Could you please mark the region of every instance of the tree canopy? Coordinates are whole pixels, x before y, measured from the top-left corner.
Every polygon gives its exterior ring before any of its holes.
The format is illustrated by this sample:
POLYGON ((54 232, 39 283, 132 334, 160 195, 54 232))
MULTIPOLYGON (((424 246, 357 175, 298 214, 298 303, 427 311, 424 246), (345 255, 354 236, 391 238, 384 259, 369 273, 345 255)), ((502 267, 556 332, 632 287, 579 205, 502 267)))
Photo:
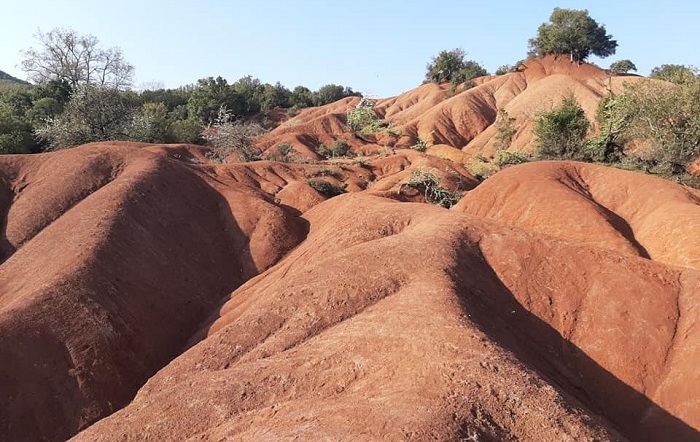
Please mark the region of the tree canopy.
POLYGON ((653 68, 650 74, 650 78, 658 79, 668 81, 677 84, 686 84, 692 82, 698 78, 698 71, 696 68, 688 66, 675 64, 664 64, 660 66, 653 68))
POLYGON ((617 74, 623 74, 627 73, 631 71, 638 71, 635 65, 632 61, 627 59, 623 59, 615 62, 611 64, 609 69, 612 73, 617 74))
POLYGON ((539 57, 551 54, 568 54, 572 61, 584 61, 592 54, 603 58, 614 54, 618 44, 606 31, 605 26, 599 24, 590 17, 587 10, 580 10, 555 8, 551 14, 549 23, 543 23, 538 29, 537 36, 529 41, 530 55, 539 57))
POLYGON ((481 76, 488 75, 488 72, 478 62, 471 60, 465 60, 466 54, 464 50, 460 48, 450 50, 443 50, 436 56, 432 57, 430 62, 426 67, 425 83, 433 82, 436 83, 451 82, 454 84, 460 84, 481 76))

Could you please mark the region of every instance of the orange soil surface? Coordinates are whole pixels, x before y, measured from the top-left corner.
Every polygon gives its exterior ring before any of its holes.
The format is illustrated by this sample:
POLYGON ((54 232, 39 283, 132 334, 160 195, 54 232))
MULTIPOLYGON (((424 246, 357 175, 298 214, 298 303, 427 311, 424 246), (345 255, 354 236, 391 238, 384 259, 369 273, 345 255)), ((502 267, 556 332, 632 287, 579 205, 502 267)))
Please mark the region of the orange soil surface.
MULTIPOLYGON (((357 152, 378 152, 359 161, 347 159, 309 163, 260 162, 211 164, 201 146, 98 143, 41 155, 0 157, 0 441, 296 440, 695 441, 700 438, 700 192, 678 184, 631 172, 577 162, 537 162, 507 168, 480 183, 463 168, 464 156, 492 148, 495 111, 504 106, 514 118, 523 118, 572 91, 589 113, 611 80, 614 88, 635 77, 607 77, 594 67, 548 59, 530 62, 521 72, 479 79, 478 86, 450 97, 449 87, 428 84, 399 97, 376 101, 375 110, 402 132, 392 147, 383 139, 355 139, 345 128, 344 115, 359 99, 349 98, 328 106, 303 110, 258 141, 270 156, 278 142, 292 143, 304 156, 315 158, 315 146, 345 137, 357 152), (405 185, 419 171, 438 175, 444 188, 466 193, 452 210, 425 203, 424 193, 405 185), (348 192, 331 199, 315 190, 308 180, 323 180, 348 192), (414 143, 418 136, 429 140, 429 155, 400 147, 414 143)), ((516 146, 528 147, 527 130, 518 133, 516 146)))

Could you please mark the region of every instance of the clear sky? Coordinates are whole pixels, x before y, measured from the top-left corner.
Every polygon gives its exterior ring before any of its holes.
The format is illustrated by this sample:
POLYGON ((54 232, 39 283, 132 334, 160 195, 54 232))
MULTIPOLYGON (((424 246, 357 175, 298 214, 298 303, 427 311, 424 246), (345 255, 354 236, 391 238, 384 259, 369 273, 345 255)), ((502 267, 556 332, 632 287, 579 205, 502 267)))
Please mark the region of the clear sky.
POLYGON ((158 85, 172 87, 193 83, 200 78, 220 75, 232 82, 248 73, 269 84, 278 81, 290 88, 301 84, 313 89, 329 83, 342 84, 375 98, 392 96, 416 87, 422 82, 427 61, 443 49, 464 48, 468 58, 481 63, 491 73, 502 64, 512 64, 526 56, 528 39, 534 36, 539 25, 547 20, 554 7, 584 9, 618 41, 618 53, 604 60, 590 59, 604 67, 618 59, 631 59, 644 76, 654 67, 666 63, 700 65, 700 34, 696 31, 700 17, 700 3, 693 0, 579 1, 502 0, 498 1, 336 0, 211 0, 206 2, 178 0, 91 0, 20 0, 2 8, 0 24, 0 69, 22 79, 27 78, 19 67, 21 50, 36 44, 35 31, 61 27, 96 36, 104 47, 120 46, 127 61, 135 66, 136 87, 158 85))

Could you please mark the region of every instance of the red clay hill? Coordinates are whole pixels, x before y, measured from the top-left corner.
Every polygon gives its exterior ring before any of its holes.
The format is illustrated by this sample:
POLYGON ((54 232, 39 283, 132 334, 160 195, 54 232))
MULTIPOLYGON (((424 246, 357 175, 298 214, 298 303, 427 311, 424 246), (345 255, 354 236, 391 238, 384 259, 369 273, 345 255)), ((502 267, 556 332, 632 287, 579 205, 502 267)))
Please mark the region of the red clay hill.
MULTIPOLYGON (((481 183, 445 153, 489 149, 494 109, 504 106, 518 118, 569 88, 591 107, 607 81, 595 67, 544 60, 505 76, 481 79, 477 87, 445 99, 448 89, 432 84, 374 105, 402 134, 391 147, 382 140, 348 139, 356 151, 377 152, 355 161, 211 163, 201 146, 100 143, 43 155, 0 156, 0 440, 90 441, 247 440, 697 441, 700 437, 700 192, 669 181, 602 166, 571 162, 538 162, 509 167, 481 183), (425 203, 425 193, 406 184, 419 173, 436 175, 447 190, 465 193, 452 210, 425 203), (445 158, 400 148, 429 133, 445 158), (347 192, 331 199, 309 183, 319 179, 347 192)), ((278 143, 288 142, 313 157, 315 144, 349 136, 342 117, 354 98, 320 108, 306 109, 258 141, 270 156, 278 143)), ((527 132, 517 137, 527 147, 527 132)))

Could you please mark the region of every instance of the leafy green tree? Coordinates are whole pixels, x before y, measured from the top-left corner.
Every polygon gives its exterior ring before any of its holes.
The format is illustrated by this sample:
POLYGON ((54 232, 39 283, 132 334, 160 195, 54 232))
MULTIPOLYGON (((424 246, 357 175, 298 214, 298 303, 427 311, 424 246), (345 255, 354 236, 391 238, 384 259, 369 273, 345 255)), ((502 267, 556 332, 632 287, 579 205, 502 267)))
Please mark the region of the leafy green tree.
POLYGON ((625 74, 631 71, 637 71, 636 67, 632 61, 627 59, 623 59, 615 62, 611 64, 609 69, 612 73, 617 74, 625 74))
POLYGON ((599 24, 590 17, 587 10, 580 10, 555 8, 551 14, 549 23, 543 23, 538 29, 537 36, 529 40, 530 52, 531 56, 539 57, 551 54, 569 54, 571 61, 584 61, 592 54, 603 58, 614 54, 618 44, 606 31, 605 26, 599 24))
POLYGON ((171 128, 175 142, 191 144, 203 144, 205 141, 202 136, 202 130, 203 128, 200 122, 193 119, 174 119, 171 125, 171 128))
POLYGON ((90 142, 112 140, 125 140, 132 129, 134 118, 137 112, 138 100, 136 94, 122 91, 109 87, 97 87, 86 84, 75 93, 60 116, 51 120, 42 128, 36 131, 38 135, 49 141, 52 148, 57 149, 66 148, 90 142))
POLYGON ((202 122, 207 123, 214 121, 217 117, 220 108, 224 106, 227 110, 235 115, 244 115, 246 112, 246 100, 228 84, 227 80, 220 76, 216 78, 210 77, 198 80, 197 84, 193 90, 188 100, 188 113, 190 118, 194 118, 202 122))
POLYGON ((480 77, 488 75, 488 73, 485 68, 478 63, 472 60, 466 60, 463 67, 453 78, 451 82, 455 85, 465 83, 471 86, 472 85, 471 80, 480 77))
POLYGON ((261 96, 260 109, 266 111, 277 107, 284 108, 290 107, 291 97, 291 91, 278 82, 274 85, 264 84, 261 96))
POLYGON ((314 103, 316 106, 320 106, 331 103, 350 96, 363 96, 359 93, 354 91, 350 88, 334 84, 328 84, 319 88, 319 90, 314 93, 314 103))
POLYGON ((36 128, 43 126, 47 120, 49 120, 58 116, 63 112, 64 105, 54 98, 52 97, 43 97, 45 98, 40 98, 34 101, 31 109, 27 110, 25 114, 26 119, 36 128))
MULTIPOLYGON (((168 112, 173 112, 177 108, 186 108, 190 97, 194 88, 191 86, 186 86, 173 89, 168 89, 144 90, 139 93, 139 98, 142 103, 163 103, 165 106, 168 112)), ((186 114, 181 118, 187 118, 186 114)))
POLYGON ((436 83, 451 82, 454 84, 460 84, 471 80, 480 76, 488 75, 488 72, 479 64, 472 60, 465 60, 466 53, 460 47, 452 50, 443 50, 438 55, 431 58, 431 62, 426 67, 427 71, 425 77, 425 83, 432 82, 436 83))
POLYGON ((37 32, 36 36, 41 46, 37 49, 33 48, 23 51, 24 59, 21 64, 23 69, 35 83, 42 84, 52 80, 66 80, 72 89, 84 84, 121 89, 130 88, 133 78, 134 68, 124 58, 121 49, 117 48, 104 49, 100 47, 99 40, 91 35, 82 36, 73 30, 56 28, 46 33, 37 32))
POLYGON ((514 71, 514 67, 510 65, 505 64, 498 67, 495 72, 495 75, 503 75, 514 71))
POLYGON ((650 77, 651 78, 662 80, 681 85, 690 83, 694 81, 698 78, 698 71, 696 68, 689 66, 674 64, 664 64, 651 70, 650 77))
POLYGON ((17 115, 11 105, 5 102, 0 101, 0 154, 27 153, 32 151, 35 145, 35 141, 33 137, 33 127, 27 120, 17 115))
POLYGON ((586 138, 590 124, 582 108, 572 95, 565 98, 560 107, 548 112, 543 112, 536 116, 533 130, 535 137, 538 156, 544 159, 569 159, 584 160, 588 159, 585 150, 587 144, 586 138))
POLYGON ((161 102, 143 104, 139 112, 134 117, 133 123, 128 131, 128 136, 130 140, 153 143, 171 143, 176 141, 172 128, 172 122, 168 115, 167 106, 161 102))
POLYGON ((293 89, 291 94, 290 101, 290 107, 302 108, 314 106, 314 95, 312 91, 308 88, 304 86, 298 86, 293 89))
MULTIPOLYGON (((249 115, 260 111, 262 107, 262 98, 264 91, 264 86, 260 80, 249 75, 247 75, 236 81, 232 86, 233 91, 239 96, 242 104, 242 108, 239 113, 234 110, 234 114, 243 115, 249 115)), ((229 107, 229 111, 234 109, 229 107)))
POLYGON ((672 174, 682 174, 689 163, 700 154, 700 78, 678 85, 654 82, 643 82, 627 87, 618 99, 619 113, 627 122, 623 128, 626 139, 645 140, 649 149, 636 149, 635 153, 650 169, 672 174))

